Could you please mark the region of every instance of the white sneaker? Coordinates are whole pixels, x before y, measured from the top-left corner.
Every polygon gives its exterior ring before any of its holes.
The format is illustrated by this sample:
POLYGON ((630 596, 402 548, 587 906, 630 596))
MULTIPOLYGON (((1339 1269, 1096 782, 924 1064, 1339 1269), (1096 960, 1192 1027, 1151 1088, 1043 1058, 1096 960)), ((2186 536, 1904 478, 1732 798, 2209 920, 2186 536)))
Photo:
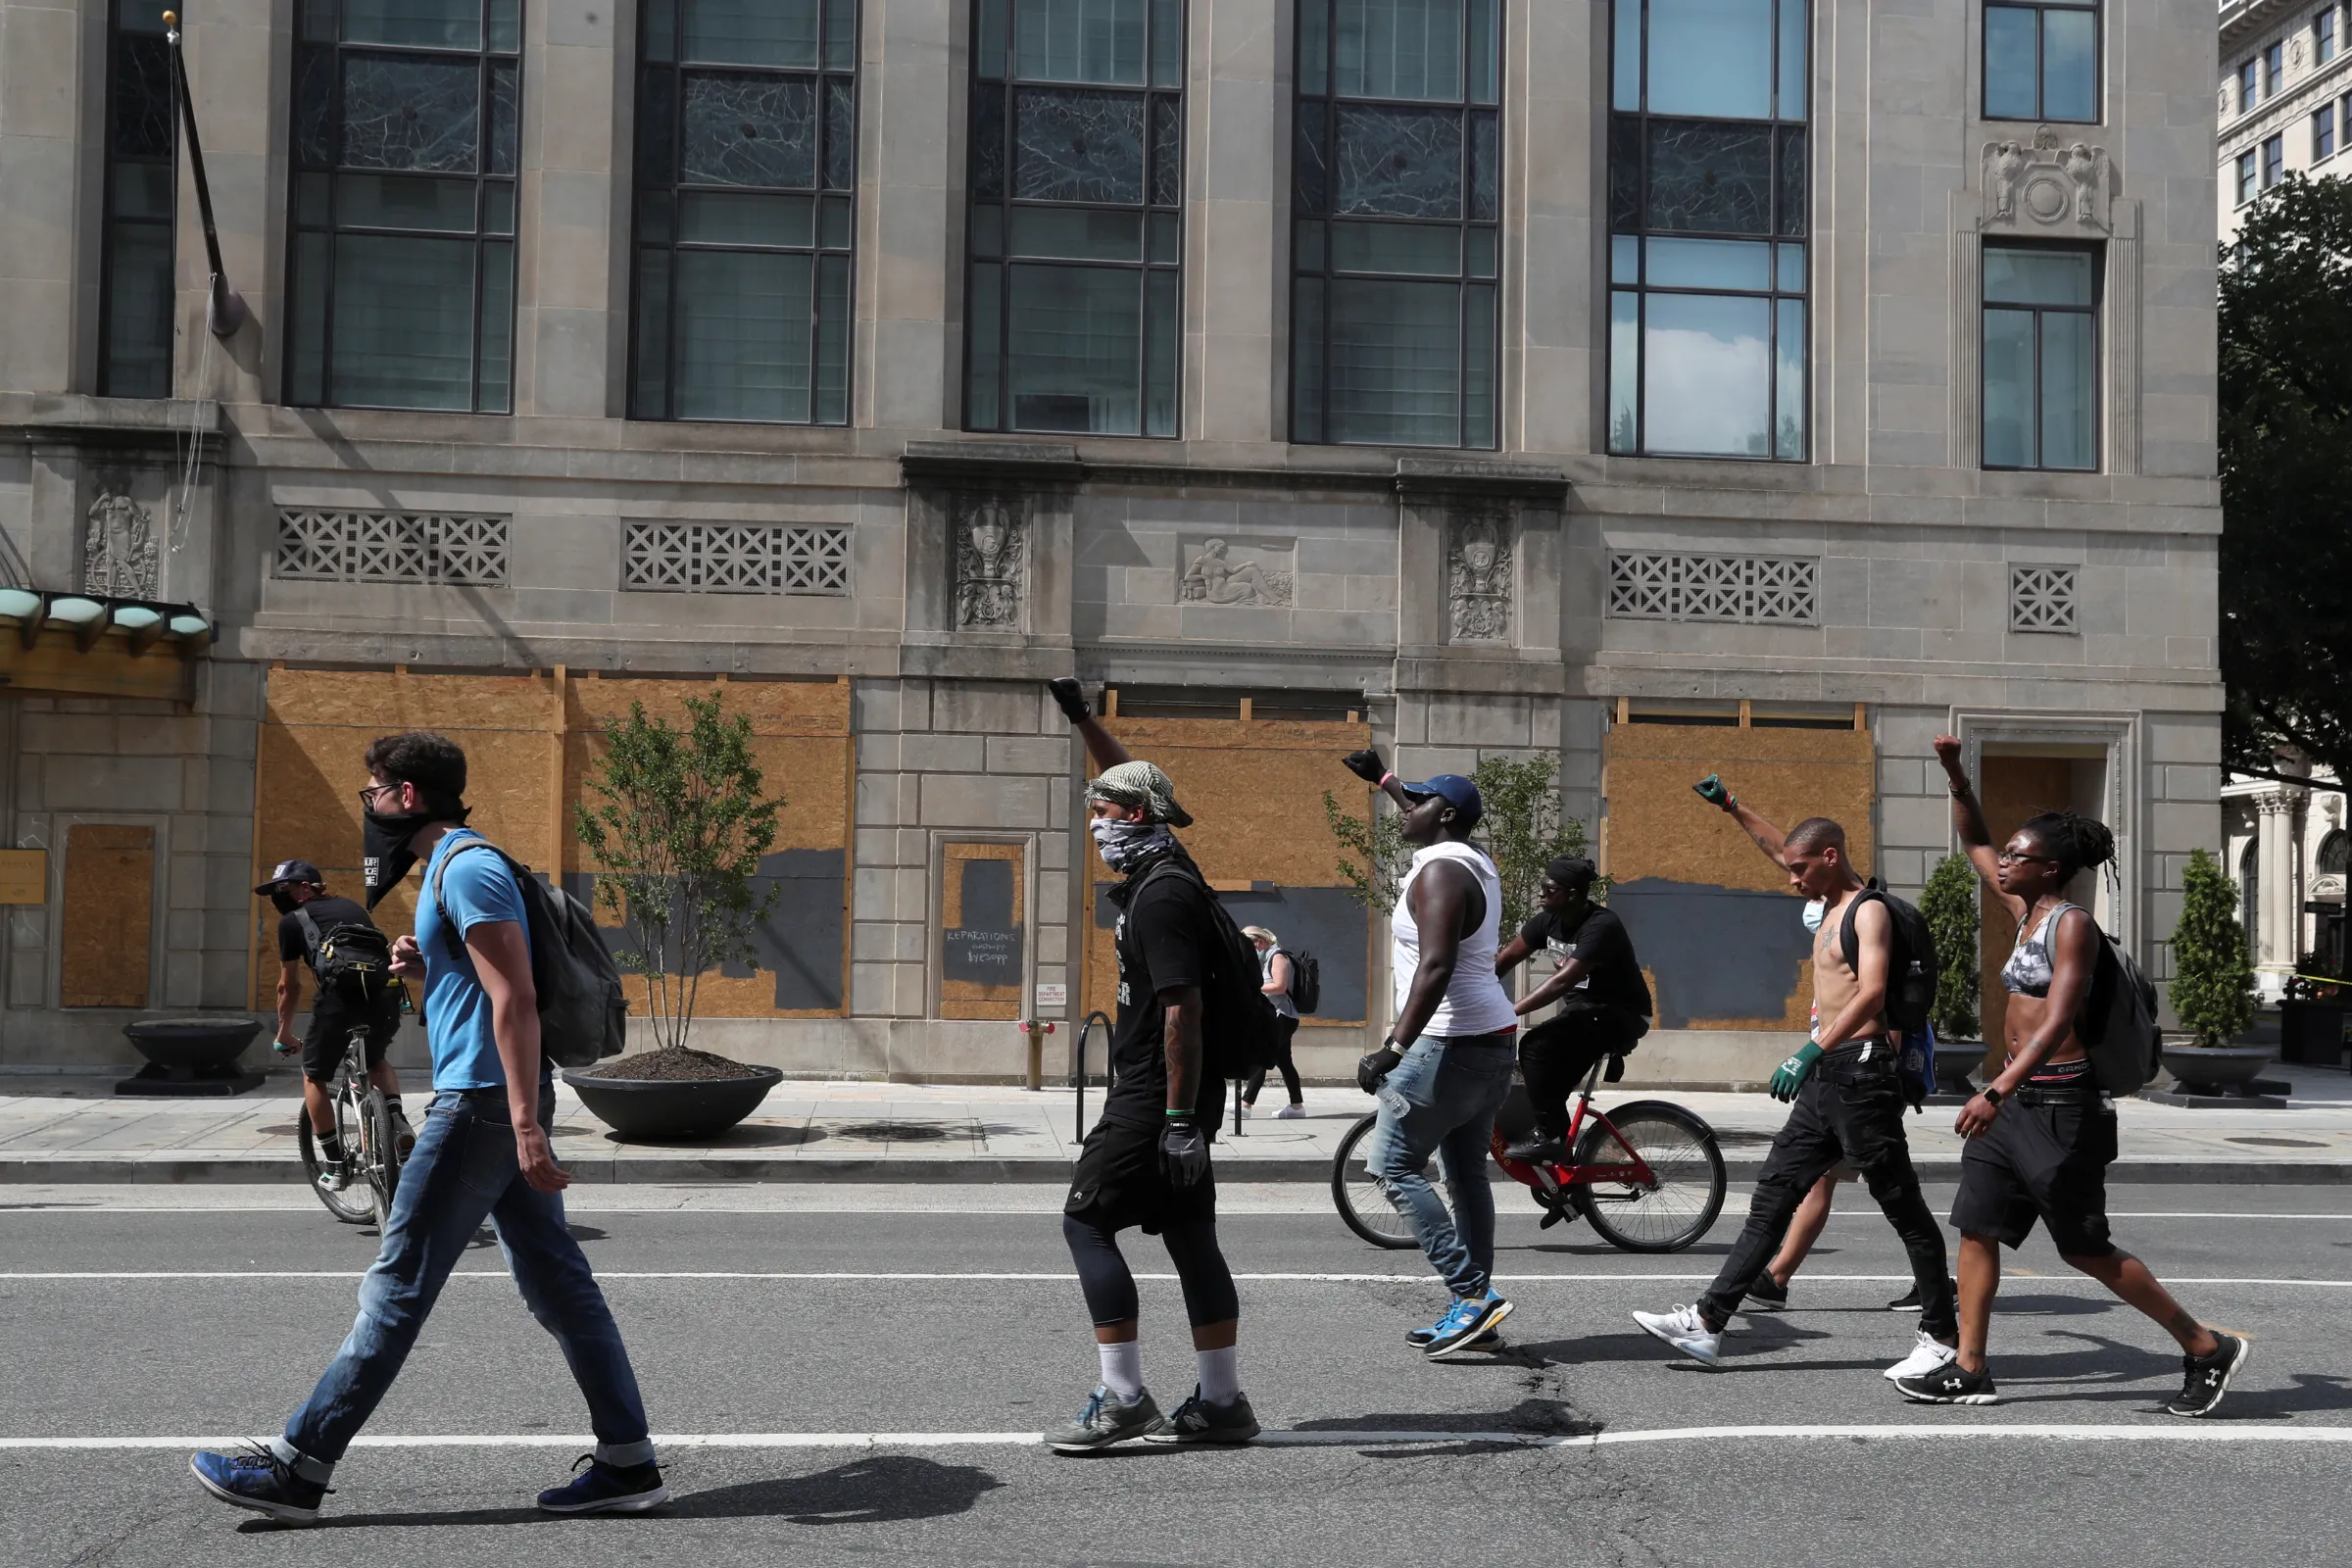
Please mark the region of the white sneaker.
POLYGON ((1916 1334, 1917 1343, 1909 1354, 1896 1364, 1887 1368, 1883 1375, 1889 1381, 1925 1376, 1942 1368, 1956 1360, 1956 1348, 1942 1344, 1924 1332, 1916 1334))
POLYGON ((1722 1331, 1708 1329, 1696 1305, 1683 1305, 1666 1314, 1636 1312, 1632 1314, 1639 1327, 1691 1358, 1712 1366, 1720 1360, 1722 1331))
POLYGON ((1254 1115, 1254 1107, 1247 1102, 1238 1102, 1237 1106, 1237 1116, 1242 1119, 1249 1119, 1254 1115))
POLYGON ((1274 1113, 1274 1119, 1303 1119, 1306 1113, 1303 1104, 1296 1102, 1288 1102, 1274 1113))

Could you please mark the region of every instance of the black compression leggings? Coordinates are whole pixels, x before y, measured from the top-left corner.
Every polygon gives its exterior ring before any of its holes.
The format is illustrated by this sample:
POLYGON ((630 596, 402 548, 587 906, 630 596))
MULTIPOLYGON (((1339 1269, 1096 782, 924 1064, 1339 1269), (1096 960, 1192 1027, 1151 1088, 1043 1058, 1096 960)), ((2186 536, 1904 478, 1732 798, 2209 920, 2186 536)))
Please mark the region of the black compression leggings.
MULTIPOLYGON (((1239 1318, 1238 1293, 1216 1238, 1213 1220, 1167 1227, 1160 1236, 1181 1280, 1190 1321, 1195 1328, 1239 1318)), ((1118 1247, 1115 1234, 1065 1213, 1064 1232, 1094 1324, 1102 1326, 1132 1321, 1141 1315, 1135 1280, 1118 1247)))

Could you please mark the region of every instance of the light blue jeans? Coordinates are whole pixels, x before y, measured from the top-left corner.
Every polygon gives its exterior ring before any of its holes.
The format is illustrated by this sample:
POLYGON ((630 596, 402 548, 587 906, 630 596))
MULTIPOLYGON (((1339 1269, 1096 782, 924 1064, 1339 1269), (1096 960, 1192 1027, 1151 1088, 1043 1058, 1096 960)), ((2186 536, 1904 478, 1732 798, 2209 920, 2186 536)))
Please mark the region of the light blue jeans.
POLYGON ((1515 1063, 1514 1031, 1449 1038, 1426 1035, 1417 1039, 1378 1091, 1378 1122, 1366 1145, 1367 1167, 1401 1215, 1411 1223, 1423 1251, 1456 1297, 1477 1298, 1489 1290, 1494 1243, 1494 1209, 1488 1169, 1493 1124, 1508 1092, 1515 1063), (1438 1156, 1452 1199, 1451 1212, 1429 1181, 1425 1168, 1433 1152, 1438 1156))
MULTIPOLYGON (((630 1358, 589 1265, 566 1227, 561 1196, 532 1190, 520 1175, 503 1089, 436 1095, 400 1180, 378 1257, 362 1282, 358 1319, 313 1395, 270 1447, 303 1478, 323 1485, 359 1430, 391 1387, 449 1275, 487 1218, 529 1310, 554 1335, 588 1404, 600 1461, 622 1468, 656 1461, 630 1358)), ((552 1119, 552 1086, 543 1083, 539 1101, 543 1127, 552 1119)))

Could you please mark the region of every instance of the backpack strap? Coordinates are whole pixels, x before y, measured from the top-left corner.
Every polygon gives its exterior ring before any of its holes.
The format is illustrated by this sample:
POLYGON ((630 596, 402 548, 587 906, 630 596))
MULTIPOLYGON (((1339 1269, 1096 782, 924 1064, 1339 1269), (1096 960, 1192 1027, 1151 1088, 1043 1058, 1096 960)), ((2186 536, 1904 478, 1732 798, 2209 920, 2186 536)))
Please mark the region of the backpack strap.
POLYGON ((456 844, 439 859, 427 888, 428 896, 432 901, 437 917, 443 925, 445 940, 453 956, 463 956, 463 935, 452 928, 440 896, 441 883, 453 858, 468 850, 479 847, 493 850, 508 866, 512 875, 513 863, 503 851, 486 839, 477 836, 456 844))
POLYGON ((310 961, 315 973, 323 937, 314 918, 304 906, 297 906, 294 914, 300 923, 308 945, 310 961))
POLYGON ((1841 919, 1840 932, 1841 953, 1848 969, 1858 975, 1859 941, 1856 922, 1859 906, 1868 902, 1885 902, 1884 895, 1874 884, 1870 884, 1850 902, 1841 919))

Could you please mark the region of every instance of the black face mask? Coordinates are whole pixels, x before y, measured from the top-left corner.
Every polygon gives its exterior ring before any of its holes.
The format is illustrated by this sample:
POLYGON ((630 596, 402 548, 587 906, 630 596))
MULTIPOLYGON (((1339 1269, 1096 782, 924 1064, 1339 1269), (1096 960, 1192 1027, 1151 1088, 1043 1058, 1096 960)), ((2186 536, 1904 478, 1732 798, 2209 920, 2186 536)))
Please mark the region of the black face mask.
POLYGON ((273 891, 269 896, 273 907, 280 915, 291 914, 299 907, 298 903, 288 894, 282 891, 273 891))
POLYGON ((372 909, 416 862, 417 857, 409 844, 417 832, 434 821, 453 821, 462 825, 469 812, 463 808, 450 812, 438 812, 428 809, 398 813, 381 813, 370 809, 364 813, 363 860, 367 907, 372 909))

